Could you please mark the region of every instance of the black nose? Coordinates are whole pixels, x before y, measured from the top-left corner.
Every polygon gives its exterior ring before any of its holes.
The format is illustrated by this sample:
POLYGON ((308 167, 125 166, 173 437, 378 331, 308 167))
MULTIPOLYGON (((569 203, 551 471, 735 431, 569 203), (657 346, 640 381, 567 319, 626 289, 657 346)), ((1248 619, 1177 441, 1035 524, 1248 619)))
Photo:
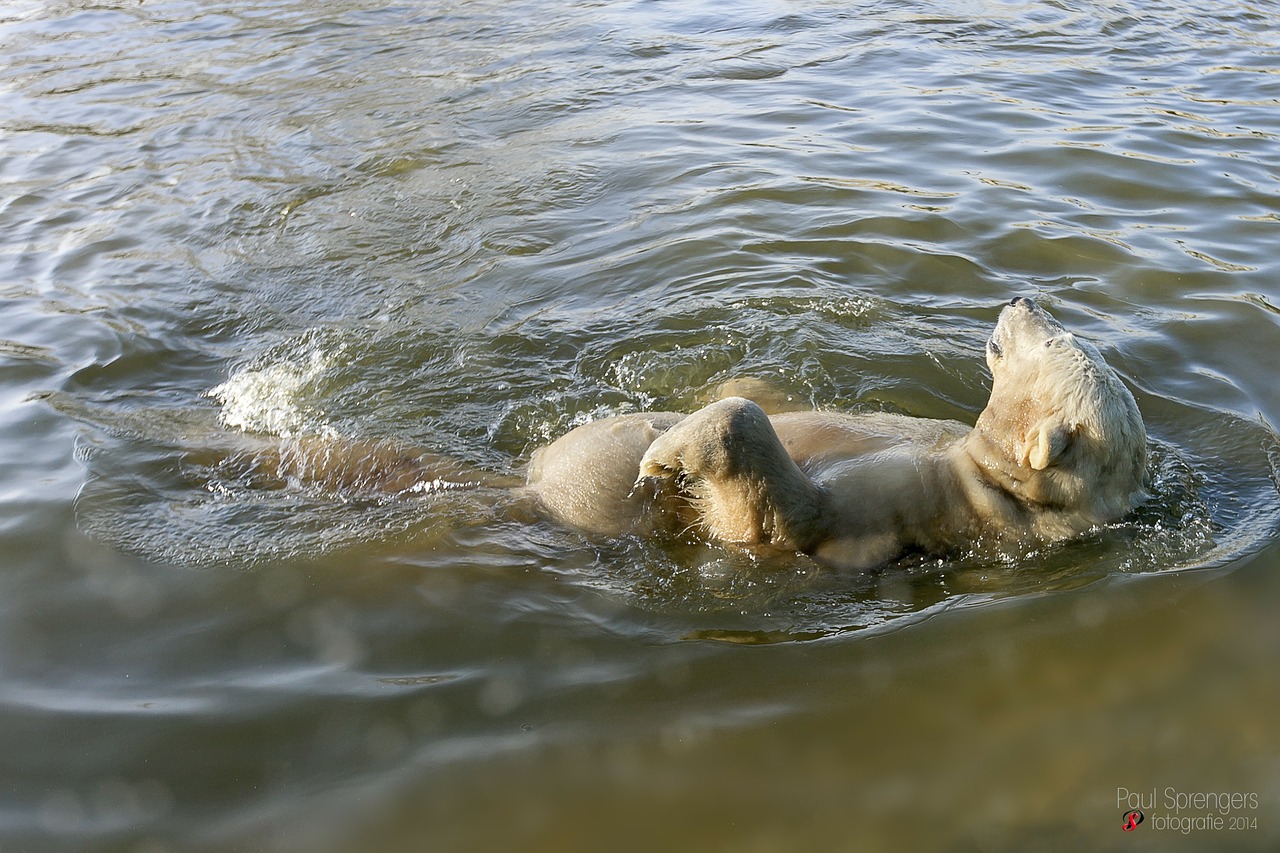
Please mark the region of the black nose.
POLYGON ((1022 296, 1015 296, 1010 300, 1009 305, 1012 306, 1017 306, 1023 303, 1027 303, 1029 307, 1033 307, 1034 303, 1030 298, 1022 296))

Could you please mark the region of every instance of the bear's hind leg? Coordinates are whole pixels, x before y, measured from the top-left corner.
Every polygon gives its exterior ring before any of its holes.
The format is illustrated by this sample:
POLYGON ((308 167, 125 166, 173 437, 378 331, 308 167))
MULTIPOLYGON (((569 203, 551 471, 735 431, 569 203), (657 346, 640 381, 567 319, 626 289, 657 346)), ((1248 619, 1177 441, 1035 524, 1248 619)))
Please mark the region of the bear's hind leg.
POLYGON ((742 397, 759 405, 766 414, 773 415, 788 412, 810 410, 812 407, 798 396, 771 381, 752 376, 742 376, 729 379, 715 386, 701 396, 704 401, 713 402, 734 397, 742 397))

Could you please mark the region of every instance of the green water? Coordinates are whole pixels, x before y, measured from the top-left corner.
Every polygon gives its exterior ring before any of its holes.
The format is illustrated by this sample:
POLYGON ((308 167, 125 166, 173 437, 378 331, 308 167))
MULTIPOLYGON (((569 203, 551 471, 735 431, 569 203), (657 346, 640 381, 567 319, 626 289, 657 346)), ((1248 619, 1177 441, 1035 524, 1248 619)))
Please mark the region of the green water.
POLYGON ((733 850, 1264 850, 1280 845, 1279 623, 1280 413, 1280 8, 1274 4, 630 2, 427 3, 17 0, 0 14, 0 851, 733 850), (383 500, 308 487, 264 488, 202 454, 230 418, 255 430, 399 439, 496 471, 518 471, 535 448, 582 422, 644 408, 691 410, 722 380, 756 375, 813 407, 974 420, 990 387, 981 352, 1002 301, 1029 294, 1101 349, 1135 394, 1151 435, 1153 499, 1128 519, 1065 545, 1007 558, 912 559, 870 576, 822 571, 800 557, 765 563, 699 544, 591 541, 536 521, 513 520, 472 495, 383 500), (1147 818, 1132 834, 1120 828, 1132 794, 1147 818), (227 383, 250 388, 225 409, 227 383))

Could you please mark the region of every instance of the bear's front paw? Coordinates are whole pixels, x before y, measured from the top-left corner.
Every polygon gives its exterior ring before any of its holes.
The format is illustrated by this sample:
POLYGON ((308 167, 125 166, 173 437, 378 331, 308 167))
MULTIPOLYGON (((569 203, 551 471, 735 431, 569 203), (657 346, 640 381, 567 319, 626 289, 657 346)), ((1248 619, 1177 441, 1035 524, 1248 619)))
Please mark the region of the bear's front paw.
POLYGON ((636 485, 640 485, 645 481, 651 479, 665 480, 679 477, 684 473, 679 448, 672 442, 663 440, 670 437, 669 433, 662 436, 650 445, 640 462, 636 485))
POLYGON ((737 457, 759 455, 761 436, 774 436, 766 414, 754 403, 741 397, 730 397, 707 406, 683 419, 657 438, 642 457, 637 482, 651 478, 674 479, 680 487, 692 480, 713 479, 735 474, 752 460, 737 457))

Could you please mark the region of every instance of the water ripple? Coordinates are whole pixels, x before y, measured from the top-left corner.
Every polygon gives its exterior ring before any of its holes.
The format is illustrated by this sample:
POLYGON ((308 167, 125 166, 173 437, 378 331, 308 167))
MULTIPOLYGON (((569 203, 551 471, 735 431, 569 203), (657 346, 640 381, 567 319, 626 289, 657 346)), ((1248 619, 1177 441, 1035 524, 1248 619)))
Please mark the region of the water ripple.
MULTIPOLYGON (((665 774, 675 756, 715 765, 695 744, 739 726, 793 777, 812 745, 779 737, 835 707, 822 755, 893 745, 882 774, 818 767, 854 794, 840 800, 837 833, 828 844, 896 849, 911 814, 864 808, 852 827, 850 804, 924 803, 956 827, 1036 820, 1044 802, 1017 790, 947 812, 954 797, 924 796, 901 775, 902 744, 921 746, 921 778, 951 780, 936 762, 987 767, 1000 750, 1080 728, 1079 720, 1162 721, 1162 754, 1189 756, 1185 772, 1222 779, 1222 764, 1197 758, 1180 729, 1212 733, 1216 753, 1274 754, 1267 691, 1238 690, 1232 672, 1267 685, 1268 634, 1240 645, 1227 667, 1196 662, 1267 606, 1233 607, 1228 631, 1181 598, 1175 634, 1135 625, 1153 597, 1113 620, 1104 614, 1121 581, 1136 590, 1235 590, 1230 573, 1253 558, 1272 569, 1279 525, 1276 341, 1280 25, 1265 4, 11 2, 0 11, 0 359, 4 364, 4 672, 0 688, 6 760, 22 772, 0 811, 0 845, 374 847, 367 837, 345 842, 360 811, 403 796, 469 829, 488 820, 452 807, 460 768, 473 769, 504 802, 519 803, 574 773, 627 780, 636 738, 651 737, 665 774), (1135 392, 1152 436, 1152 501, 1079 541, 999 559, 987 553, 902 562, 889 572, 850 578, 794 558, 764 563, 690 541, 595 542, 524 519, 496 520, 488 504, 384 500, 301 487, 264 489, 200 454, 227 425, 396 439, 496 470, 517 470, 540 443, 586 421, 643 408, 690 409, 737 376, 763 378, 795 402, 973 421, 988 395, 981 349, 998 307, 1014 294, 1032 294, 1099 347, 1135 392), (1113 662, 1081 652, 1095 637, 1159 649, 1175 662, 1117 674, 1119 687, 1052 692, 1056 683, 1097 685, 1113 662), (1033 647, 1053 666, 1027 661, 1028 681, 1063 700, 1070 726, 982 668, 1033 647), (934 721, 915 713, 947 702, 958 740, 929 740, 934 721), (492 771, 499 755, 525 755, 536 787, 492 771), (256 387, 222 412, 209 389, 256 387), (1026 734, 993 743, 989 711, 1026 734), (1214 698, 1209 726, 1194 726, 1183 708, 1214 698), (1062 608, 1053 649, 1035 632, 1062 608), (955 684, 921 661, 957 661, 955 684), (547 766, 557 744, 582 758, 547 766)), ((1108 734, 1039 764, 1024 788, 1085 804, 1122 778, 1076 773, 1134 753, 1108 734)), ((1273 783, 1247 769, 1228 780, 1267 793, 1273 783)))

